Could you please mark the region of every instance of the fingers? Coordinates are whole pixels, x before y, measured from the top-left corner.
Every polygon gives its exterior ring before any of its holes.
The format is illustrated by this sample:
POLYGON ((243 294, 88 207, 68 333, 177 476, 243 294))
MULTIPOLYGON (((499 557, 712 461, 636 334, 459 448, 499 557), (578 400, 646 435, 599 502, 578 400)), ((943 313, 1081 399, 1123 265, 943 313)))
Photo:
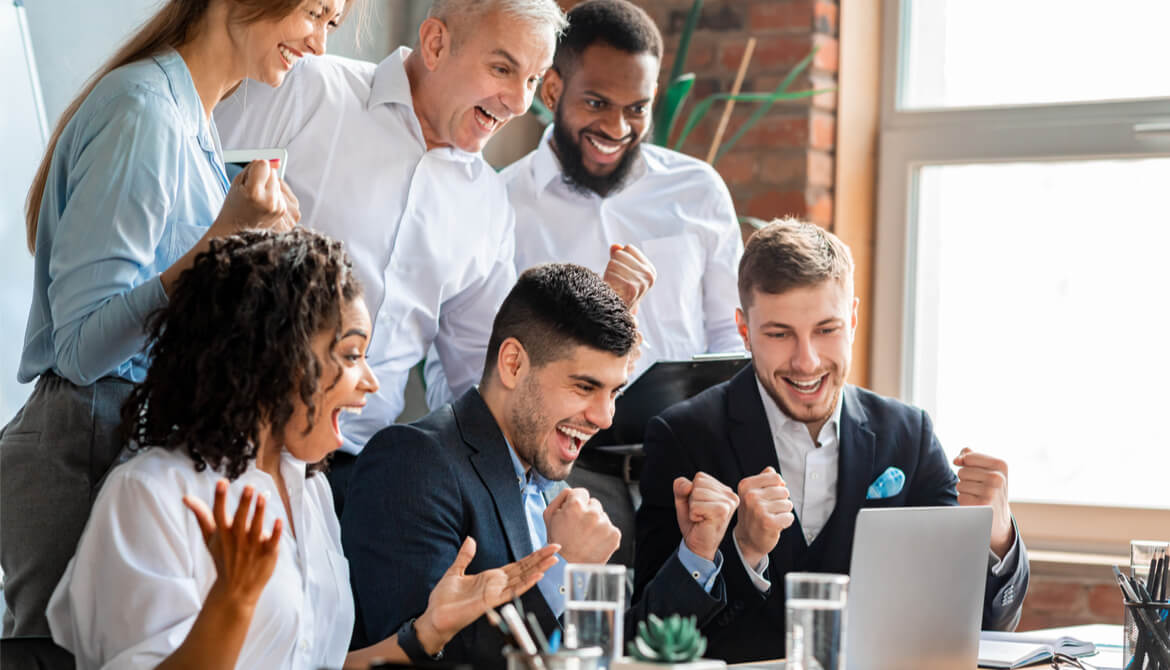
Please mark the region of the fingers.
POLYGON ((694 487, 694 483, 689 479, 680 476, 673 481, 673 492, 676 502, 681 499, 685 501, 688 499, 694 487))
POLYGON ((549 502, 544 513, 544 517, 547 523, 549 516, 559 510, 570 496, 572 489, 570 488, 566 488, 561 491, 553 500, 549 502))
POLYGON ((299 222, 301 215, 299 206, 299 202, 288 183, 282 180, 280 182, 288 217, 294 225, 299 222))
POLYGON ((770 465, 759 474, 743 478, 738 485, 737 489, 741 498, 744 498, 746 492, 756 489, 776 489, 783 488, 787 496, 786 484, 780 474, 775 471, 770 465))
POLYGON ((197 498, 190 496, 183 496, 183 502, 193 513, 200 527, 205 543, 210 541, 216 529, 216 525, 211 511, 203 501, 197 498))
POLYGON ((253 497, 255 492, 253 486, 249 485, 244 487, 243 491, 232 522, 230 528, 238 538, 242 539, 245 537, 248 527, 248 517, 253 497))
POLYGON ((263 523, 267 498, 267 494, 262 494, 256 498, 255 510, 252 516, 248 533, 249 540, 254 543, 258 544, 262 544, 264 522, 263 523))
POLYGON ((213 516, 216 526, 221 529, 226 529, 230 527, 226 513, 226 500, 228 489, 228 483, 226 479, 220 479, 216 485, 215 496, 213 504, 213 516))
POLYGON ((281 518, 274 519, 271 535, 263 541, 262 548, 265 553, 274 553, 278 551, 280 542, 282 537, 283 525, 281 518))
POLYGON ((955 460, 956 465, 980 469, 995 471, 1007 476, 1008 470, 1007 464, 1004 460, 985 454, 969 450, 971 449, 964 448, 955 460))
POLYGON ((454 575, 459 576, 464 574, 468 566, 474 557, 476 552, 476 541, 469 535, 462 544, 454 561, 445 573, 448 575, 454 575))

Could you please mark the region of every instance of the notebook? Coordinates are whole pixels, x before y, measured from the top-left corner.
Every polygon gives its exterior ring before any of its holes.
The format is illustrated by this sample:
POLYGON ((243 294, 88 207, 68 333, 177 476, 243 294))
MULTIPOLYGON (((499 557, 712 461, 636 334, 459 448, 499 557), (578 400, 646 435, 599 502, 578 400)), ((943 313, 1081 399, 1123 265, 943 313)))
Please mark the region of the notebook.
POLYGON ((1071 656, 1085 656, 1095 653, 1096 649, 1093 643, 1066 636, 1046 637, 1041 634, 983 631, 980 635, 978 663, 981 668, 1010 669, 1028 665, 1051 658, 1055 650, 1071 656))

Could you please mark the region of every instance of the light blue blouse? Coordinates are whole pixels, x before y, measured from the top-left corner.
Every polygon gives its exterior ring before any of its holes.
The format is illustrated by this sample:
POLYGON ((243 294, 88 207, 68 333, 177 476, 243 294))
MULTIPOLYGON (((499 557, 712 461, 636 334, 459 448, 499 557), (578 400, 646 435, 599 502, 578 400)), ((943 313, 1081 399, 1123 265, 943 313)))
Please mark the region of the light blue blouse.
POLYGON ((116 69, 99 82, 64 129, 54 151, 40 211, 36 245, 34 291, 18 378, 25 383, 50 370, 80 386, 111 375, 135 382, 143 381, 146 371, 144 322, 149 313, 167 302, 159 274, 195 245, 219 214, 229 186, 216 129, 206 119, 190 73, 179 54, 172 50, 116 69))

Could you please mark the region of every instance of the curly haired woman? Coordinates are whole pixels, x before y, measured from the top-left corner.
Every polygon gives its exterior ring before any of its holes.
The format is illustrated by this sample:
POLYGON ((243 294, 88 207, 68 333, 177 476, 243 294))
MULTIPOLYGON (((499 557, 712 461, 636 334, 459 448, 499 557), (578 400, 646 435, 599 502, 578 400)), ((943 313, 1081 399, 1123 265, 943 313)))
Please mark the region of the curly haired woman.
POLYGON ((148 320, 153 357, 145 381, 135 388, 123 408, 123 431, 140 452, 111 473, 99 494, 76 553, 51 599, 48 614, 54 640, 75 654, 78 668, 117 667, 193 668, 363 666, 373 658, 407 660, 403 647, 415 644, 431 655, 487 609, 531 587, 554 561, 554 544, 508 566, 469 577, 462 573, 476 551, 471 537, 431 595, 426 612, 399 633, 371 647, 346 654, 354 621, 354 607, 328 481, 318 474, 328 454, 342 444, 337 420, 342 411, 358 411, 378 385, 364 358, 372 324, 341 243, 302 228, 285 233, 250 232, 214 241, 179 278, 169 303, 148 320), (239 497, 237 508, 229 517, 227 499, 239 497), (266 529, 266 513, 276 518, 266 529))

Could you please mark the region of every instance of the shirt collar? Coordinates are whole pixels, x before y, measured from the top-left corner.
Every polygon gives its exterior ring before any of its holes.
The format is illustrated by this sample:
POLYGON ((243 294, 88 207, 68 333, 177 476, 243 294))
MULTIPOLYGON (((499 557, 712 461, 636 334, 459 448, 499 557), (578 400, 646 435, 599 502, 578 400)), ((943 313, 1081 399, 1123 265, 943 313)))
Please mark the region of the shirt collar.
POLYGON ((544 493, 553 482, 545 478, 534 468, 530 467, 526 473, 517 453, 509 441, 505 438, 516 477, 517 477, 518 489, 523 490, 530 485, 534 486, 539 492, 544 493))
MULTIPOLYGON (((425 148, 425 142, 414 106, 409 79, 406 72, 406 59, 413 51, 409 47, 401 46, 381 61, 376 67, 366 108, 371 110, 381 105, 404 105, 409 111, 411 130, 421 145, 425 148)), ((479 178, 488 166, 481 153, 470 153, 454 147, 445 147, 431 150, 450 161, 466 163, 469 176, 473 180, 479 178)))
MULTIPOLYGON (((789 423, 799 424, 803 430, 807 431, 805 424, 798 422, 790 417, 780 409, 778 405, 762 384, 757 376, 755 381, 762 400, 769 426, 775 435, 786 429, 789 423)), ((839 392, 836 404, 830 418, 822 428, 817 441, 822 441, 826 431, 830 429, 839 444, 840 438, 840 421, 844 399, 844 387, 839 392)))
POLYGON ((163 72, 168 81, 171 93, 182 115, 184 130, 188 136, 196 137, 204 150, 213 152, 217 150, 216 139, 211 132, 211 128, 205 116, 202 101, 199 96, 189 69, 179 53, 173 49, 168 49, 152 57, 163 72))
MULTIPOLYGON (((552 183, 562 183, 562 169, 559 159, 552 148, 552 137, 555 121, 546 126, 532 160, 531 170, 536 192, 539 194, 546 190, 552 183)), ((625 189, 643 177, 650 169, 646 148, 646 143, 644 140, 635 164, 627 175, 625 181, 607 197, 611 197, 625 189)), ((583 197, 600 198, 597 194, 591 193, 584 195, 574 190, 572 191, 583 197)))

